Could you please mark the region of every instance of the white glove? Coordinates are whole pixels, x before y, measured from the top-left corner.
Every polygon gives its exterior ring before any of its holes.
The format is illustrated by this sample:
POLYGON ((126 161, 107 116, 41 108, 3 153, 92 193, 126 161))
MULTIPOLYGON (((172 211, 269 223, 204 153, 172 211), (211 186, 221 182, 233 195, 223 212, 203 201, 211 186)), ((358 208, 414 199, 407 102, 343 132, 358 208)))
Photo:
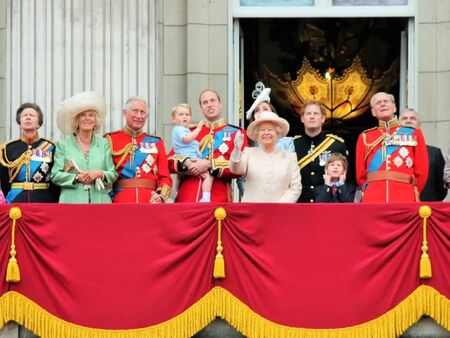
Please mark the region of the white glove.
POLYGON ((239 131, 235 134, 234 143, 234 148, 231 154, 231 160, 234 162, 239 162, 241 158, 241 148, 244 142, 244 135, 239 131))
POLYGON ((98 179, 95 179, 95 187, 97 191, 100 191, 105 189, 104 183, 103 182, 100 178, 96 178, 98 179))

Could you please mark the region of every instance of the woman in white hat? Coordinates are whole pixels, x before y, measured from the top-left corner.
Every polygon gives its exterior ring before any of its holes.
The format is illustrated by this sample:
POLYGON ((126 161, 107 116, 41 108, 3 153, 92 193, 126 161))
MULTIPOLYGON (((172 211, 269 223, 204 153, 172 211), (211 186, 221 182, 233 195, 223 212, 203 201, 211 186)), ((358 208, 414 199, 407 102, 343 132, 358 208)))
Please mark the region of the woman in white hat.
POLYGON ((60 203, 111 203, 111 199, 106 188, 116 180, 117 176, 112 159, 110 147, 107 140, 96 135, 106 114, 106 103, 103 96, 95 92, 90 91, 77 94, 62 102, 57 115, 57 124, 62 133, 69 136, 56 144, 55 161, 51 174, 52 181, 61 187, 60 203))
POLYGON ((235 138, 235 145, 230 160, 230 171, 235 174, 245 176, 246 182, 246 188, 241 202, 274 202, 295 203, 300 195, 301 191, 301 182, 300 171, 297 164, 297 157, 295 153, 276 148, 277 141, 288 133, 289 129, 289 125, 287 121, 271 111, 263 111, 258 118, 250 124, 247 130, 247 136, 252 140, 258 142, 259 147, 246 147, 242 153, 241 148, 243 140, 243 135, 239 133, 235 138))

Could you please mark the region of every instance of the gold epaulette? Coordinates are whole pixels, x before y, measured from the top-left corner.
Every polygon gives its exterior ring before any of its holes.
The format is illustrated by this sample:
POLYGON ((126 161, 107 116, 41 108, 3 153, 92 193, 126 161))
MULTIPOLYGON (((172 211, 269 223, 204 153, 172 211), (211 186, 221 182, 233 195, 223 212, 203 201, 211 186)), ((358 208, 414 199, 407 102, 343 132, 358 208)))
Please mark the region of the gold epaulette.
POLYGON ((117 131, 108 132, 103 135, 103 137, 107 137, 109 135, 115 134, 121 131, 122 130, 115 130, 117 131))
POLYGON ((227 125, 230 127, 232 127, 236 129, 241 130, 242 128, 238 126, 230 124, 227 125))
POLYGON ((377 126, 370 128, 363 131, 362 133, 364 133, 374 130, 378 129, 378 126, 377 126))
POLYGON ((153 138, 161 139, 161 137, 151 134, 144 132, 143 132, 146 136, 155 137, 153 138))
POLYGON ((3 149, 5 149, 7 145, 8 145, 15 142, 20 141, 21 141, 21 138, 20 137, 18 138, 7 141, 2 144, 1 145, 0 147, 3 149))
POLYGON ((331 134, 326 134, 326 136, 334 139, 341 142, 341 143, 345 143, 344 139, 334 134, 333 134, 329 133, 331 134))
POLYGON ((52 140, 47 138, 40 138, 43 139, 45 141, 54 145, 56 143, 52 140))
POLYGON ((302 135, 295 135, 295 137, 294 135, 292 139, 294 140, 298 139, 302 137, 302 135))

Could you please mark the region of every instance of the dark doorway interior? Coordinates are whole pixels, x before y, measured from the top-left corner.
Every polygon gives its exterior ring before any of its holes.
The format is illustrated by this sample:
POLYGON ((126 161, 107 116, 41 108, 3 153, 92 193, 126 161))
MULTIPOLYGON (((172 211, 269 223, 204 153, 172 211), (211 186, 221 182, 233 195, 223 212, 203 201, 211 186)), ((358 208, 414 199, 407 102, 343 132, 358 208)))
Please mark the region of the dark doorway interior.
MULTIPOLYGON (((288 79, 295 80, 305 58, 309 60, 310 65, 322 75, 328 70, 334 68, 336 78, 342 76, 358 56, 368 79, 377 79, 390 69, 391 73, 384 81, 379 89, 392 93, 398 101, 401 42, 401 32, 407 30, 407 19, 403 18, 309 18, 307 19, 240 19, 244 40, 244 112, 248 109, 253 101, 252 94, 256 82, 267 80, 267 69, 282 81, 288 79)), ((345 138, 349 151, 353 153, 357 137, 361 131, 376 125, 376 121, 372 116, 369 107, 365 106, 364 113, 351 119, 340 119, 328 120, 324 128, 328 132, 337 134, 345 138)), ((303 133, 303 128, 294 107, 284 105, 272 92, 271 99, 278 113, 289 121, 291 126, 290 136, 303 133)))

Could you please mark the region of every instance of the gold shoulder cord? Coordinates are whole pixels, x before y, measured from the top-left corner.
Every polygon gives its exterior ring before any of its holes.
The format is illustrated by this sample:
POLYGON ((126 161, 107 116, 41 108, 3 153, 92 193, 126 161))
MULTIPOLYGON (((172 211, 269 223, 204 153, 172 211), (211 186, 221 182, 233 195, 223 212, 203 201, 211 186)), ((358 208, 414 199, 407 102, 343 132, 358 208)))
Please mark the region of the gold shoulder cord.
POLYGON ((29 165, 29 162, 32 156, 32 151, 33 150, 29 149, 23 153, 20 157, 13 161, 12 162, 7 158, 6 153, 6 144, 3 144, 0 149, 0 164, 7 168, 8 168, 8 173, 10 177, 10 178, 9 182, 12 183, 17 176, 21 169, 23 165, 29 165))
POLYGON ((117 151, 113 151, 113 146, 111 137, 107 134, 107 138, 110 144, 111 152, 112 156, 121 156, 120 160, 118 162, 115 167, 116 171, 122 164, 130 153, 134 153, 134 146, 132 143, 128 143, 126 146, 121 149, 117 151))
POLYGON ((384 140, 385 136, 384 134, 380 135, 375 141, 369 144, 366 141, 366 134, 364 133, 363 132, 362 136, 364 144, 366 147, 366 153, 365 151, 364 161, 366 161, 368 156, 375 147, 384 140))

